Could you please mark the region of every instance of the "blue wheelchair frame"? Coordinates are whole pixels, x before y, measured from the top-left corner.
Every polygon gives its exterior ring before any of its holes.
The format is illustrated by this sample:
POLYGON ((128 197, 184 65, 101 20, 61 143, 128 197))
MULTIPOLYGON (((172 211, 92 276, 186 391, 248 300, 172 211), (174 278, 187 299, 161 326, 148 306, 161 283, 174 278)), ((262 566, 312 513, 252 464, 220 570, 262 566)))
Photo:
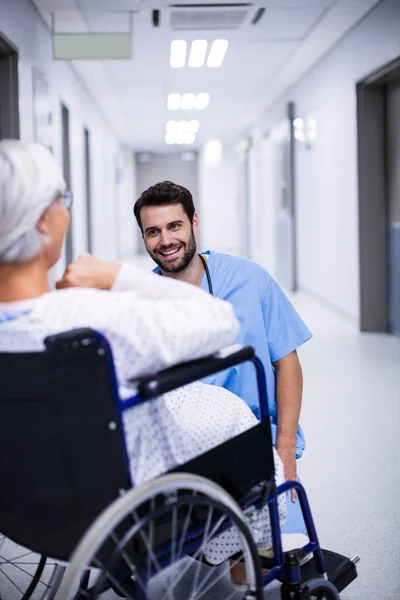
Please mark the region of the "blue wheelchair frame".
MULTIPOLYGON (((284 494, 293 489, 297 492, 309 539, 309 543, 302 549, 304 554, 313 553, 317 572, 323 578, 328 579, 325 567, 323 554, 319 542, 310 507, 305 490, 301 483, 297 481, 287 481, 271 491, 265 501, 269 508, 273 545, 275 556, 275 564, 263 577, 263 583, 264 587, 276 579, 282 580, 284 576, 289 584, 295 584, 301 582, 300 564, 285 564, 283 552, 277 500, 279 495, 284 494)), ((262 362, 257 356, 248 359, 253 363, 256 373, 261 421, 270 421, 268 406, 265 372, 262 362)), ((96 332, 96 337, 107 347, 109 356, 110 376, 115 398, 119 398, 117 381, 110 347, 107 340, 100 334, 96 332)), ((142 398, 139 394, 125 400, 119 400, 118 406, 120 415, 126 410, 134 407, 148 400, 142 398)), ((124 457, 127 471, 129 474, 129 465, 127 451, 124 443, 124 457)), ((138 598, 141 600, 141 590, 138 589, 138 598)), ((185 545, 185 549, 188 553, 192 550, 185 545)), ((166 564, 165 568, 170 565, 166 564)))

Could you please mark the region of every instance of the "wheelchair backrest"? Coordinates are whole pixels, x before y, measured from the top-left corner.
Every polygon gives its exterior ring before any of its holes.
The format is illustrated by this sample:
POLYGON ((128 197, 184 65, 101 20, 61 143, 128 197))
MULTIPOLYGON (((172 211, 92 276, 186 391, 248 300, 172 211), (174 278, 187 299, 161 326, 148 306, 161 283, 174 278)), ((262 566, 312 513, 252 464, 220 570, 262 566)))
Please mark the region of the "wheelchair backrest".
POLYGON ((90 329, 82 329, 46 338, 46 351, 33 353, 0 353, 0 532, 20 544, 40 553, 66 560, 89 525, 98 514, 125 489, 131 486, 118 399, 118 393, 111 352, 105 338, 90 329))

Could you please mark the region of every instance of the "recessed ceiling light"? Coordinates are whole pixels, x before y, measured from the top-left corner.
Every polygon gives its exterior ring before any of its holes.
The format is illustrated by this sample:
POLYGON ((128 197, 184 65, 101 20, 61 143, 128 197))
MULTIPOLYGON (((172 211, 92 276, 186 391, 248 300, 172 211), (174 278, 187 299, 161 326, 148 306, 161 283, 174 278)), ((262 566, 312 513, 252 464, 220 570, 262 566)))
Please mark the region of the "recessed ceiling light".
POLYGON ((201 110, 205 109, 208 105, 210 97, 208 93, 199 93, 196 95, 194 108, 197 110, 201 110))
POLYGON ((171 120, 166 123, 166 129, 165 142, 168 144, 190 144, 194 143, 196 137, 196 133, 198 130, 200 125, 198 121, 194 120, 186 121, 188 120, 183 120, 177 121, 171 120))
POLYGON ((188 123, 188 129, 190 132, 197 133, 199 129, 200 125, 199 121, 195 120, 190 120, 188 123))
POLYGON ((165 136, 165 142, 170 145, 175 144, 175 133, 167 133, 165 136))
POLYGON ((208 43, 206 40, 194 40, 191 45, 191 48, 189 56, 188 65, 189 67, 198 68, 203 66, 204 64, 208 43))
POLYGON ((193 109, 195 105, 196 97, 194 93, 186 93, 182 95, 181 106, 182 110, 193 110, 193 109))
POLYGON ((172 120, 166 123, 166 133, 175 133, 177 130, 177 122, 172 120))
POLYGON ((180 68, 184 67, 186 62, 186 58, 187 42, 183 40, 175 40, 171 42, 170 55, 170 66, 173 68, 180 68))
POLYGON ((194 133, 187 133, 183 135, 183 143, 186 144, 192 144, 196 141, 195 140, 196 137, 194 133))
POLYGON ((178 93, 170 93, 168 97, 168 99, 167 106, 169 110, 179 110, 181 106, 181 95, 178 93))
POLYGON ((223 39, 218 39, 213 41, 208 57, 207 62, 207 67, 221 67, 228 47, 228 41, 223 39))

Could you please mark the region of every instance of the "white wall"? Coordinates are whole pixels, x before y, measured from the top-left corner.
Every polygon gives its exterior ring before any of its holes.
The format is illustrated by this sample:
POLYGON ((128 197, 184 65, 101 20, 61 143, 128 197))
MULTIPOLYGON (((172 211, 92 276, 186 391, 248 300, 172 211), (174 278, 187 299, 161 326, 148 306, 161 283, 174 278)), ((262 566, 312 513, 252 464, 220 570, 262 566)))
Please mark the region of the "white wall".
MULTIPOLYGON (((21 139, 29 141, 34 138, 32 67, 36 67, 48 83, 50 95, 49 101, 53 116, 52 136, 55 156, 61 162, 62 157, 61 132, 61 101, 65 104, 70 112, 70 145, 72 190, 74 194, 74 203, 72 215, 72 231, 75 256, 87 249, 84 158, 84 126, 89 129, 91 137, 91 153, 93 232, 94 252, 105 258, 117 258, 118 252, 124 254, 130 251, 129 239, 125 232, 117 244, 117 214, 115 204, 118 200, 115 172, 115 162, 121 153, 119 141, 109 124, 68 63, 52 61, 51 33, 29 0, 0 0, 0 30, 19 50, 19 102, 21 139)), ((132 184, 132 175, 125 171, 125 197, 133 195, 132 184)), ((62 271, 64 265, 59 264, 56 275, 62 271)))
POLYGON ((237 154, 232 148, 224 147, 222 161, 218 164, 209 164, 202 152, 199 159, 199 200, 201 250, 211 250, 234 255, 239 255, 243 253, 243 238, 241 225, 245 222, 243 212, 244 206, 243 165, 237 154))
MULTIPOLYGON (((285 94, 276 105, 269 109, 257 127, 259 135, 271 130, 284 115, 287 101, 295 101, 297 117, 313 117, 317 119, 318 138, 308 152, 302 144, 297 144, 296 153, 297 171, 298 253, 299 283, 301 287, 355 319, 359 318, 359 300, 357 155, 356 83, 373 71, 400 55, 400 2, 396 0, 384 0, 373 10, 322 60, 317 67, 285 94)), ((260 195, 259 202, 267 201, 270 207, 275 199, 265 197, 265 192, 260 195)))

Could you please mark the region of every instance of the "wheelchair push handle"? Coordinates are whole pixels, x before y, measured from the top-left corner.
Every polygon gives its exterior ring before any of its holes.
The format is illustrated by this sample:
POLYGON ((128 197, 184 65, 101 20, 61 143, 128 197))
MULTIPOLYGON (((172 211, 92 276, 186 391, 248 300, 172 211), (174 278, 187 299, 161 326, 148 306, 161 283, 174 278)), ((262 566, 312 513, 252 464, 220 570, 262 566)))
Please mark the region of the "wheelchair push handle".
POLYGON ((150 400, 175 389, 184 386, 221 371, 227 369, 254 358, 255 354, 254 349, 250 346, 245 346, 237 344, 225 348, 209 356, 196 360, 190 361, 173 367, 160 372, 155 375, 144 378, 137 381, 139 394, 143 399, 150 400))

